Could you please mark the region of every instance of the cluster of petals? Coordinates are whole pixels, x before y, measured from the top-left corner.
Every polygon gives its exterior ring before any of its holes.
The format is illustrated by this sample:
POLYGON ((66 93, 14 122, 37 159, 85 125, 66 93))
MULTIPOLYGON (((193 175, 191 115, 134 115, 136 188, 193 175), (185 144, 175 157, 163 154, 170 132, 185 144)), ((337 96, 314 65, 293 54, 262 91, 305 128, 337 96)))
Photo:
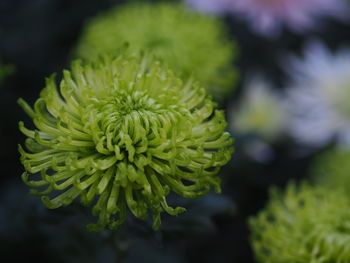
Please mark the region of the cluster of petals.
POLYGON ((350 201, 347 194, 343 191, 304 184, 297 186, 293 183, 289 183, 284 193, 274 188, 271 192, 270 199, 266 207, 256 216, 250 219, 250 226, 252 234, 252 246, 258 262, 269 262, 273 263, 288 262, 312 262, 316 263, 331 262, 348 262, 350 258, 350 249, 349 245, 350 239, 349 231, 350 217, 350 213, 349 209, 350 201))
POLYGON ((160 214, 164 211, 174 216, 186 210, 181 207, 172 208, 168 205, 166 197, 172 191, 186 198, 193 198, 205 195, 213 186, 218 193, 220 189, 220 179, 216 175, 221 167, 232 157, 232 139, 228 133, 224 131, 226 124, 223 112, 215 109, 214 103, 199 84, 191 80, 184 83, 162 64, 148 56, 140 57, 120 57, 113 59, 107 58, 95 64, 83 65, 78 61, 73 63, 71 71, 65 70, 58 89, 54 76, 48 79, 46 86, 32 108, 23 99, 19 100, 20 105, 32 119, 35 127, 33 130, 27 128, 20 122, 20 131, 28 137, 25 143, 25 147, 19 146, 21 161, 26 171, 21 178, 32 188, 32 193, 41 196, 44 204, 51 209, 69 205, 78 198, 83 205, 93 205, 93 214, 98 217, 98 223, 89 225, 91 230, 97 231, 107 227, 114 229, 123 223, 129 211, 137 218, 146 219, 151 210, 153 215, 153 226, 156 230, 160 225, 160 214))

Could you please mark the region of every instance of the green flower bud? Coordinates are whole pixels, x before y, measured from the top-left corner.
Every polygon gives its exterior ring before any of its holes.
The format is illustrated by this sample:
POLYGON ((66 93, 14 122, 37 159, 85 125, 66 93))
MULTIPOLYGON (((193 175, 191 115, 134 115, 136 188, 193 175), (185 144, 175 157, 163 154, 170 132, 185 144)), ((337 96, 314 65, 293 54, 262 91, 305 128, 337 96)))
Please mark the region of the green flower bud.
POLYGON ((212 95, 217 99, 221 99, 231 91, 235 84, 236 72, 232 65, 235 54, 236 46, 226 37, 226 30, 219 19, 202 14, 192 12, 182 5, 177 3, 160 3, 156 4, 138 3, 118 7, 93 19, 88 23, 76 49, 75 56, 89 61, 94 60, 101 54, 116 54, 125 43, 129 43, 132 52, 139 52, 144 50, 153 52, 156 56, 166 62, 173 71, 180 75, 182 79, 186 79, 193 75, 195 79, 199 80, 208 91, 212 95))
POLYGON ((186 210, 181 207, 172 208, 168 206, 166 196, 172 191, 186 198, 195 198, 205 195, 213 185, 216 191, 220 193, 220 180, 216 176, 221 166, 230 160, 233 149, 231 135, 224 131, 226 124, 223 112, 215 109, 215 105, 198 83, 191 81, 184 83, 159 62, 147 57, 119 57, 115 59, 105 59, 99 63, 84 66, 79 61, 73 62, 71 71, 64 71, 58 92, 54 76, 47 79, 46 86, 32 108, 20 98, 19 103, 32 119, 36 129, 27 129, 21 121, 18 128, 29 138, 25 141, 26 151, 20 145, 21 161, 26 171, 21 178, 32 188, 44 188, 41 190, 33 189, 32 194, 42 195, 42 202, 51 209, 69 205, 80 196, 80 202, 86 205, 94 204, 92 211, 98 218, 97 224, 90 225, 90 229, 98 231, 107 226, 113 230, 125 221, 128 209, 136 218, 147 219, 149 209, 153 211, 153 226, 156 230, 160 225, 160 213, 164 211, 174 216, 186 210), (40 173, 40 179, 35 179, 36 173, 40 173))
POLYGON ((275 189, 272 191, 271 198, 266 208, 255 217, 250 219, 250 226, 252 233, 252 243, 258 262, 281 263, 326 263, 334 262, 343 263, 350 262, 350 201, 344 192, 338 191, 332 191, 328 189, 317 187, 314 188, 307 185, 297 187, 293 184, 289 184, 285 193, 281 193, 275 189))
POLYGON ((311 174, 312 178, 315 183, 331 189, 335 189, 337 188, 344 189, 350 197, 350 150, 345 148, 344 149, 340 148, 341 149, 334 149, 326 152, 317 157, 314 161, 311 170, 311 174))

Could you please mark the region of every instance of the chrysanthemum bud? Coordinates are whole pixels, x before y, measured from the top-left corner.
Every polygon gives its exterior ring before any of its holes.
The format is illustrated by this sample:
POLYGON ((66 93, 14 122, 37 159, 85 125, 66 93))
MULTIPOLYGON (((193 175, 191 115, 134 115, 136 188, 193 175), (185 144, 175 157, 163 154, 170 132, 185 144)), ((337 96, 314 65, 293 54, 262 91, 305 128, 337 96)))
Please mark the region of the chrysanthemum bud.
POLYGON ((263 263, 268 262, 272 263, 291 262, 309 263, 310 262, 318 263, 331 262, 350 262, 350 201, 347 195, 341 191, 303 185, 300 188, 291 183, 284 194, 276 190, 272 192, 271 199, 266 208, 255 217, 251 219, 250 224, 252 232, 252 244, 258 261, 263 263))
POLYGON ((99 230, 107 226, 113 230, 125 221, 128 209, 136 218, 147 219, 149 209, 153 212, 153 226, 156 230, 160 225, 160 213, 164 211, 174 216, 186 210, 181 207, 172 208, 168 206, 166 198, 170 190, 188 199, 203 196, 213 185, 216 191, 220 192, 220 179, 214 175, 232 157, 232 139, 228 133, 224 131, 226 124, 223 112, 215 109, 213 101, 206 96, 205 90, 193 81, 183 83, 159 62, 146 56, 142 58, 132 57, 126 58, 106 59, 100 63, 84 66, 79 61, 73 62, 71 71, 64 71, 58 91, 54 76, 47 79, 46 86, 41 93, 33 109, 20 98, 19 103, 33 120, 36 130, 27 129, 20 121, 19 128, 28 138, 25 143, 27 150, 19 146, 22 162, 26 171, 22 177, 25 183, 34 188, 46 188, 42 191, 32 190, 33 194, 42 195, 42 201, 50 209, 68 205, 79 197, 84 205, 94 204, 92 211, 99 218, 97 224, 90 225, 91 230, 99 230), (32 178, 37 172, 41 175, 39 180, 32 178))
POLYGON ((232 64, 236 54, 236 47, 233 42, 228 39, 224 25, 219 19, 190 11, 184 5, 176 3, 160 3, 156 4, 142 3, 133 3, 113 9, 94 18, 87 24, 77 47, 75 56, 88 61, 95 60, 100 54, 116 54, 125 43, 129 44, 130 49, 134 52, 149 51, 167 63, 171 69, 183 79, 186 79, 192 75, 199 81, 215 99, 223 99, 232 89, 235 85, 236 71, 232 64))
POLYGON ((348 147, 342 148, 337 148, 329 150, 316 157, 313 162, 311 166, 311 177, 315 183, 322 186, 333 190, 336 189, 343 189, 350 197, 350 151, 348 147))

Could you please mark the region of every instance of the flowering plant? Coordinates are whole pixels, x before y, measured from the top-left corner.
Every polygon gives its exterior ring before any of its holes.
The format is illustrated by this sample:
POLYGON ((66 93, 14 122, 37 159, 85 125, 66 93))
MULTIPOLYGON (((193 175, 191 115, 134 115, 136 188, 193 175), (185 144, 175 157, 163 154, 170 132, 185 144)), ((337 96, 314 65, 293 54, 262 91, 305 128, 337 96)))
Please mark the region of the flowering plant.
POLYGON ((161 224, 160 213, 164 211, 172 215, 178 215, 186 210, 181 207, 172 208, 168 206, 166 198, 171 190, 185 198, 193 198, 205 195, 213 185, 216 191, 220 193, 220 179, 215 176, 221 166, 230 160, 232 152, 232 140, 229 133, 224 131, 226 124, 223 112, 215 109, 215 103, 206 96, 206 92, 198 83, 191 81, 184 83, 162 64, 148 56, 140 57, 119 57, 112 59, 106 58, 98 63, 85 65, 78 61, 73 62, 71 71, 65 70, 58 91, 54 76, 47 79, 46 85, 32 109, 22 98, 18 102, 32 119, 36 128, 32 131, 19 122, 20 131, 28 137, 25 144, 27 150, 20 146, 21 159, 26 171, 22 177, 25 183, 34 188, 46 188, 42 191, 32 189, 32 194, 42 195, 42 201, 47 207, 52 209, 71 204, 78 196, 83 204, 88 205, 97 201, 93 207, 93 214, 99 217, 97 224, 91 224, 89 229, 97 231, 107 226, 114 230, 126 219, 127 207, 136 218, 147 219, 149 209, 153 211, 153 226, 156 230, 161 224), (36 173, 40 173, 40 178, 35 179, 36 173))
POLYGON ((350 52, 349 48, 344 48, 333 53, 321 42, 313 40, 306 44, 303 58, 291 56, 285 61, 285 71, 290 75, 290 86, 287 90, 287 104, 292 117, 290 121, 289 128, 291 134, 297 141, 310 146, 322 146, 330 142, 334 139, 341 145, 350 143, 350 110, 348 102, 350 98, 350 52))
POLYGON ((350 249, 349 245, 350 241, 350 201, 348 197, 344 192, 326 189, 321 187, 312 187, 305 184, 298 188, 295 184, 289 184, 285 193, 282 193, 274 189, 271 194, 271 198, 266 208, 255 217, 250 219, 250 225, 252 233, 252 243, 258 262, 269 262, 273 263, 288 262, 313 262, 317 263, 330 262, 349 262, 350 258, 350 249))
POLYGON ((266 142, 274 142, 285 132, 287 115, 286 109, 283 104, 283 100, 281 94, 277 91, 272 89, 272 85, 265 79, 259 76, 250 76, 249 80, 246 83, 242 98, 239 102, 236 107, 232 109, 232 119, 230 123, 234 131, 241 134, 254 134, 266 142))
POLYGON ((312 164, 311 169, 311 173, 313 181, 318 184, 331 189, 343 189, 350 197, 350 151, 347 147, 345 148, 337 148, 329 150, 316 157, 312 164))
POLYGON ((164 62, 183 79, 187 79, 193 75, 207 90, 215 99, 223 99, 234 87, 236 75, 236 69, 231 65, 236 55, 236 44, 228 39, 226 29, 221 21, 216 18, 193 12, 181 4, 175 3, 159 3, 155 4, 139 3, 133 3, 113 9, 94 18, 86 25, 75 52, 75 57, 90 61, 95 59, 102 54, 118 54, 125 43, 129 43, 129 50, 140 52, 145 50, 151 52, 164 62))

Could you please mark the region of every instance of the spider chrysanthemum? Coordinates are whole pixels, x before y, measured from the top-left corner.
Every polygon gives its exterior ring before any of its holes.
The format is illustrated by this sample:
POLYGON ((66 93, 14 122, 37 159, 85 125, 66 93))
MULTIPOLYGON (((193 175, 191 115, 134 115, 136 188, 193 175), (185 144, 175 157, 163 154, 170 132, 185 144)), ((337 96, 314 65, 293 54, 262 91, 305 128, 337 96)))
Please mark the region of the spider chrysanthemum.
POLYGON ((93 214, 99 218, 97 223, 90 226, 92 230, 99 230, 107 226, 113 229, 119 226, 125 219, 128 209, 136 217, 146 219, 149 211, 153 211, 153 226, 156 230, 160 225, 160 213, 164 211, 175 216, 186 209, 180 207, 172 208, 167 204, 166 196, 172 191, 186 198, 202 197, 213 185, 216 191, 220 192, 220 180, 215 174, 232 156, 232 139, 228 133, 224 131, 226 124, 223 112, 215 109, 215 105, 202 88, 196 82, 190 81, 184 83, 159 62, 148 57, 119 57, 114 59, 106 59, 99 63, 83 65, 78 61, 73 63, 71 71, 64 71, 58 90, 53 77, 49 78, 33 109, 20 98, 19 103, 33 121, 36 128, 32 130, 28 129, 20 122, 20 129, 28 138, 25 143, 27 150, 19 146, 22 162, 26 170, 22 177, 29 186, 43 188, 42 191, 32 190, 33 194, 42 195, 42 201, 49 209, 68 205, 77 198, 85 205, 93 204, 93 214))
POLYGON ((332 262, 345 263, 350 262, 350 199, 343 191, 303 185, 297 188, 294 184, 290 184, 285 193, 274 191, 266 208, 255 217, 251 219, 250 223, 252 234, 252 245, 258 262, 265 263, 288 263, 292 262, 305 263, 328 263, 332 262))
POLYGON ((203 84, 207 91, 217 99, 221 99, 231 91, 235 84, 236 70, 232 64, 236 54, 236 48, 233 42, 228 40, 224 25, 219 19, 192 12, 182 5, 177 3, 160 3, 156 4, 136 3, 118 7, 100 15, 89 22, 86 26, 75 52, 75 57, 90 61, 105 53, 110 54, 118 53, 120 49, 125 43, 129 43, 129 48, 135 52, 146 50, 152 52, 159 58, 166 62, 173 71, 180 75, 182 79, 186 79, 192 75, 203 84))

